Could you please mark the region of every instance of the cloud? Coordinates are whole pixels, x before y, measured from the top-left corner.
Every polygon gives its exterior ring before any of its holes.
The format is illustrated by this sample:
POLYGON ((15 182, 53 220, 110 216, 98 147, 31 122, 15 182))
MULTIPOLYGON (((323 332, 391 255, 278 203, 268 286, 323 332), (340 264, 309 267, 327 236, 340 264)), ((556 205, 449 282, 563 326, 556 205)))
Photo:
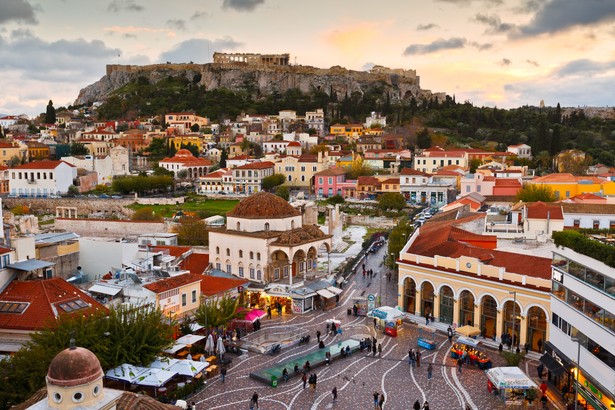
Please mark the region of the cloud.
POLYGON ((107 10, 111 12, 118 13, 122 11, 130 11, 139 12, 144 10, 144 7, 138 4, 137 4, 135 0, 112 0, 109 4, 107 10))
POLYGON ((244 44, 234 41, 231 37, 226 37, 221 39, 217 39, 212 41, 207 39, 190 39, 182 42, 176 45, 170 50, 163 52, 159 58, 160 62, 168 61, 178 63, 192 61, 199 63, 203 63, 212 62, 213 51, 224 51, 236 49, 244 44))
POLYGON ((480 51, 484 51, 493 48, 493 44, 489 43, 482 43, 474 42, 475 41, 467 43, 471 46, 474 47, 480 51))
POLYGON ((439 51, 445 50, 458 49, 462 48, 466 45, 467 41, 465 38, 452 38, 448 39, 440 39, 436 40, 431 43, 427 44, 414 44, 410 45, 404 50, 403 54, 406 55, 427 54, 439 51))
POLYGON ((190 18, 192 20, 194 20, 202 18, 206 18, 210 16, 210 15, 208 12, 204 11, 200 11, 196 10, 190 18))
POLYGON ((424 31, 436 28, 440 28, 439 27, 437 24, 433 23, 430 23, 426 24, 420 24, 415 28, 420 31, 424 31))
POLYGON ((486 33, 495 34, 499 34, 508 32, 514 28, 514 25, 507 23, 502 23, 500 19, 497 15, 487 15, 479 13, 474 17, 474 21, 487 25, 489 27, 486 33))
POLYGON ((186 29, 186 21, 182 19, 170 19, 166 21, 167 25, 180 31, 185 31, 186 29))
POLYGON ((460 6, 467 6, 471 4, 475 1, 493 5, 499 5, 503 4, 503 0, 436 0, 434 1, 453 4, 460 6))
POLYGON ((35 10, 27 0, 2 0, 0 3, 0 24, 12 21, 16 21, 31 24, 37 24, 38 22, 35 17, 35 10))
POLYGON ((137 26, 112 26, 110 27, 104 27, 103 30, 112 34, 121 34, 124 36, 131 35, 135 35, 139 33, 151 34, 155 34, 162 33, 170 37, 175 37, 176 33, 172 30, 164 28, 141 27, 137 26))
POLYGON ((528 59, 527 58, 526 63, 527 63, 536 67, 540 66, 540 65, 537 61, 528 59))
POLYGON ((553 75, 560 78, 577 76, 586 77, 591 77, 596 74, 604 75, 611 71, 615 70, 615 61, 599 62, 586 59, 577 59, 579 60, 574 60, 567 63, 553 71, 553 75))
POLYGON ((362 67, 362 71, 369 71, 376 65, 372 62, 366 62, 362 67))
POLYGON ((228 9, 233 9, 237 11, 253 11, 258 5, 264 4, 265 0, 223 0, 223 8, 228 9))
POLYGON ((533 18, 528 24, 521 26, 513 33, 511 33, 513 37, 520 37, 535 36, 550 33, 555 33, 568 30, 575 27, 595 25, 600 23, 611 22, 615 21, 615 1, 607 0, 586 0, 580 1, 558 0, 547 0, 542 3, 542 7, 537 11, 533 18))
POLYGON ((509 66, 513 63, 512 62, 511 60, 507 58, 504 58, 498 63, 502 66, 509 66))
POLYGON ((513 8, 513 11, 519 14, 533 13, 539 10, 542 6, 542 4, 547 0, 526 0, 520 1, 517 6, 513 8))
POLYGON ((122 36, 122 38, 129 39, 136 39, 138 35, 129 33, 124 33, 122 36))

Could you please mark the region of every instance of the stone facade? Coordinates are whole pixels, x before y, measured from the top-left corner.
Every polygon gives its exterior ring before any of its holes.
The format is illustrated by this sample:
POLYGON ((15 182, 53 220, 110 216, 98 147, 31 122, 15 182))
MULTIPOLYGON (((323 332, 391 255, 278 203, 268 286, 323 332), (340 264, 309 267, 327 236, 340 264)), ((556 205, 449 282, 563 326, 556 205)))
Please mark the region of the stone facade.
POLYGON ((170 231, 170 225, 163 222, 133 221, 108 220, 104 219, 65 219, 59 218, 55 220, 55 228, 59 230, 70 232, 74 232, 81 236, 108 237, 115 237, 119 238, 134 237, 142 234, 153 233, 162 233, 170 231))

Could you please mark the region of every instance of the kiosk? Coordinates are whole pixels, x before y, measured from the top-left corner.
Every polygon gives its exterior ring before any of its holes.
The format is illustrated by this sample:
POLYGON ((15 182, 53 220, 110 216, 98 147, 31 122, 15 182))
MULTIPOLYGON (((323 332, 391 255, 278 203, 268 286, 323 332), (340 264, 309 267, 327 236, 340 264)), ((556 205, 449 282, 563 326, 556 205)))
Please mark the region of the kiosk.
POLYGON ((399 310, 388 306, 383 306, 372 310, 368 313, 368 317, 373 317, 378 328, 384 328, 383 333, 392 337, 396 337, 401 328, 402 320, 405 314, 399 310))
POLYGON ((354 315, 357 316, 366 316, 368 312, 368 302, 367 298, 357 298, 353 299, 353 305, 352 310, 354 315))
POLYGON ((488 379, 487 387, 490 392, 498 396, 508 405, 523 405, 526 391, 532 389, 536 389, 537 385, 518 367, 497 367, 486 371, 488 379))
POLYGON ((433 329, 425 326, 419 325, 419 336, 417 340, 417 344, 418 346, 428 350, 436 350, 436 330, 434 327, 433 329))
POLYGON ((467 359, 467 363, 478 366, 482 370, 492 368, 492 362, 487 354, 479 349, 480 342, 472 338, 466 337, 458 337, 457 341, 453 345, 451 349, 451 357, 454 359, 458 359, 459 357, 463 357, 464 351, 467 359))

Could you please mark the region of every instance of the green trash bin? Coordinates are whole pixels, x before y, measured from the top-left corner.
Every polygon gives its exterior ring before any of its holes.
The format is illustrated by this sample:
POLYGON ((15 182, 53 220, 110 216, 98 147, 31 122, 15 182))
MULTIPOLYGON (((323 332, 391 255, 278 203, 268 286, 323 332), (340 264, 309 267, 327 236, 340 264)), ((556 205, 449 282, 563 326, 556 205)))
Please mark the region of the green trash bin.
POLYGON ((276 376, 271 376, 271 387, 277 387, 278 383, 278 380, 276 376))

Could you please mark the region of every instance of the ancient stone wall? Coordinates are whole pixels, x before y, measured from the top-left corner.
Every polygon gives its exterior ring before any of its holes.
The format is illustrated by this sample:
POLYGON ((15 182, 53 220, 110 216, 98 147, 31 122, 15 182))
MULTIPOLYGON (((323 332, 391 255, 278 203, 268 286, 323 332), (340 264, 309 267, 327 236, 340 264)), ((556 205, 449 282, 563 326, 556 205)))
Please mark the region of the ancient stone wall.
POLYGON ((55 229, 70 232, 74 232, 81 236, 117 238, 133 238, 142 234, 155 233, 163 233, 170 232, 170 224, 163 222, 135 221, 125 221, 98 219, 67 219, 59 218, 55 220, 55 229))

